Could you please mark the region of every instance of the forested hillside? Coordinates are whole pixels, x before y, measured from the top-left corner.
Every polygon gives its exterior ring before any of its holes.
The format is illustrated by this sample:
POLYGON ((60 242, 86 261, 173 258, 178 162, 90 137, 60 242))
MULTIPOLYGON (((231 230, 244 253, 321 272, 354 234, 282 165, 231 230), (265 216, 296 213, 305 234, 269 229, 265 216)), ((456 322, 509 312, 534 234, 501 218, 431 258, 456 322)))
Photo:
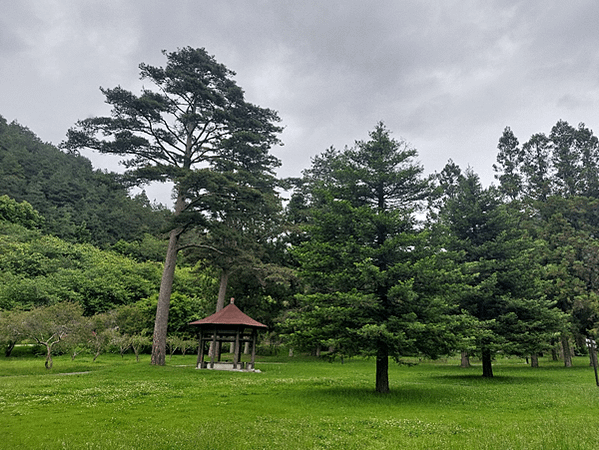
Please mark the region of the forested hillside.
MULTIPOLYGON (((237 297, 241 308, 271 328, 270 338, 300 351, 327 351, 329 357, 376 356, 378 392, 389 391, 388 361, 410 355, 434 357, 461 352, 463 365, 469 365, 469 357, 481 358, 484 376, 493 377, 492 362, 498 353, 530 358, 531 366, 538 366, 538 356, 549 352, 569 367, 573 353, 586 353, 586 339, 596 339, 599 327, 599 140, 582 124, 575 128, 560 120, 547 136, 539 132, 522 145, 507 127, 499 140, 496 170, 498 185, 483 187, 477 174, 450 161, 441 172, 427 177, 415 160, 417 150, 393 138, 382 122, 377 125, 367 141, 357 141, 354 147, 323 152, 295 183, 292 198, 285 210, 258 207, 257 196, 241 191, 226 192, 223 175, 210 185, 215 195, 203 200, 235 199, 212 216, 200 210, 169 223, 170 212, 150 204, 143 195, 132 199, 119 175, 94 170, 88 160, 43 143, 26 127, 0 120, 0 340, 10 352, 15 343, 32 337, 31 327, 17 328, 18 318, 60 313, 60 303, 83 318, 86 346, 93 348, 101 331, 114 350, 124 335, 129 346, 147 344, 156 317, 168 228, 183 227, 169 303, 168 339, 190 338, 187 322, 213 312, 225 284, 227 295, 237 297), (237 210, 245 197, 241 215, 237 210)), ((206 171, 190 169, 186 196, 205 195, 193 182, 206 171)), ((189 204, 208 208, 196 199, 189 204)))
MULTIPOLYGON (((142 302, 150 316, 144 326, 149 328, 156 312, 147 307, 149 303, 155 308, 167 241, 165 236, 172 213, 161 205, 151 205, 144 193, 131 198, 126 185, 118 174, 93 169, 89 160, 74 153, 66 153, 50 144, 44 143, 27 127, 15 122, 9 124, 0 115, 0 306, 0 310, 27 309, 68 301, 80 302, 88 315, 142 302)), ((178 322, 171 332, 179 329, 191 318, 213 312, 218 292, 218 271, 194 248, 181 254, 173 291, 173 307, 181 313, 172 312, 171 322, 178 322)), ((272 274, 257 276, 249 266, 245 273, 231 278, 228 294, 239 297, 238 304, 264 322, 273 325, 281 307, 280 299, 287 294, 272 274)))
POLYGON ((165 227, 170 213, 164 207, 151 204, 143 193, 132 198, 128 194, 128 189, 118 174, 94 170, 88 158, 73 154, 66 154, 50 144, 44 143, 29 129, 15 122, 9 123, 0 115, 0 195, 6 195, 19 202, 25 200, 45 218, 43 231, 71 242, 87 242, 105 248, 122 240, 127 242, 142 239, 145 233, 157 234, 165 227))

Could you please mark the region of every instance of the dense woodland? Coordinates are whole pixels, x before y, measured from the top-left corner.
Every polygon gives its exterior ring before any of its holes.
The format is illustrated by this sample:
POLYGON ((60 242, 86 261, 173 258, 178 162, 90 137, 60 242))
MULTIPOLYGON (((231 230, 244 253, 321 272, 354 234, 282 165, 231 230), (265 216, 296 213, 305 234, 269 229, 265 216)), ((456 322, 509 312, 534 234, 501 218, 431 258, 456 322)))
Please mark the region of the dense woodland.
POLYGON ((270 327, 268 342, 340 359, 367 354, 376 360, 376 386, 379 393, 388 391, 388 360, 411 356, 434 358, 459 353, 465 366, 471 356, 482 359, 484 376, 493 377, 492 362, 498 353, 529 358, 534 368, 540 354, 550 354, 570 365, 572 353, 587 353, 585 338, 595 338, 599 319, 599 142, 583 123, 575 127, 561 120, 547 133, 537 133, 521 144, 508 127, 499 138, 495 185, 483 186, 477 174, 450 161, 442 171, 428 176, 418 162, 416 149, 396 139, 383 123, 376 124, 366 140, 340 150, 331 148, 316 156, 299 179, 277 180, 273 171, 280 163, 268 153, 277 142, 276 112, 246 104, 229 71, 202 50, 184 49, 167 55, 166 69, 140 65, 142 75, 158 85, 160 94, 145 91, 138 97, 120 88, 102 90, 115 111, 112 118, 85 119, 75 126, 60 149, 40 141, 30 129, 0 118, 0 336, 8 356, 16 343, 24 341, 45 345, 48 365, 53 351, 102 353, 108 349, 137 351, 154 343, 153 351, 166 352, 156 346, 162 303, 168 323, 167 351, 190 348, 194 334, 186 323, 214 312, 227 296, 235 297, 242 310, 270 327), (150 203, 144 193, 130 197, 131 186, 168 179, 175 183, 175 211, 150 203), (125 175, 94 170, 89 160, 77 154, 81 147, 130 157, 125 175), (208 85, 214 94, 209 100, 201 100, 208 85), (284 189, 291 194, 287 202, 277 193, 284 189), (175 126, 160 117, 172 113, 175 126), (111 142, 97 136, 113 135, 111 142))

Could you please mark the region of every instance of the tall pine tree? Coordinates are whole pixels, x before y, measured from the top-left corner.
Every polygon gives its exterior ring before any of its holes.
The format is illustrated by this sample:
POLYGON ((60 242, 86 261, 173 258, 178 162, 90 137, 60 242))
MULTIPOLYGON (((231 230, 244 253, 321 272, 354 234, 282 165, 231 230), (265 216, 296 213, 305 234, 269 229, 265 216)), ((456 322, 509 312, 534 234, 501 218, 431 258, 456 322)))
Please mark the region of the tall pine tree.
POLYGON ((232 78, 234 73, 218 62, 202 48, 196 49, 187 47, 174 52, 164 52, 168 64, 163 68, 140 63, 141 78, 154 85, 155 90, 144 88, 139 96, 120 87, 112 89, 101 89, 112 109, 111 117, 97 117, 81 120, 68 133, 67 149, 88 148, 121 156, 131 178, 138 183, 169 180, 175 183, 175 223, 170 232, 157 310, 153 341, 152 364, 164 365, 169 307, 176 261, 182 235, 191 228, 199 230, 199 235, 209 231, 212 218, 222 213, 224 208, 238 207, 233 198, 238 192, 231 182, 248 183, 259 196, 263 186, 253 184, 254 177, 244 176, 250 166, 252 171, 270 174, 280 162, 268 153, 272 145, 278 143, 277 134, 282 129, 275 124, 280 120, 276 112, 253 105, 245 100, 243 91, 232 78), (224 179, 232 190, 223 193, 220 184, 224 179), (230 197, 230 201, 218 201, 219 193, 230 197))
POLYGON ((300 272, 308 285, 305 293, 299 296, 300 307, 290 315, 287 325, 294 340, 312 345, 333 345, 341 355, 363 353, 376 356, 376 392, 389 392, 388 364, 390 356, 396 357, 421 352, 435 356, 446 351, 449 339, 446 332, 452 325, 444 321, 447 306, 442 297, 442 262, 428 244, 426 233, 418 229, 415 214, 429 192, 429 182, 422 177, 422 167, 415 162, 416 151, 404 142, 393 139, 384 125, 380 122, 369 135, 370 140, 356 142, 355 147, 339 151, 332 149, 315 158, 311 169, 305 172, 302 196, 308 199, 309 210, 304 241, 293 251, 300 265, 300 272), (434 321, 436 327, 426 327, 434 321))

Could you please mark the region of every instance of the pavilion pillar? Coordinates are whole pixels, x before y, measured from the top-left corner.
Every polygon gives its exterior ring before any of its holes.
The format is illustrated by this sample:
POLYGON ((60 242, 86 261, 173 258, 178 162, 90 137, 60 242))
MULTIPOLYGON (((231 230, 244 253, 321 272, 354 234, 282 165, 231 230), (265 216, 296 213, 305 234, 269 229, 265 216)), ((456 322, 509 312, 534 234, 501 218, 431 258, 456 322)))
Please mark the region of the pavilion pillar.
POLYGON ((251 359, 250 363, 251 365, 251 369, 254 370, 255 358, 256 352, 257 334, 257 330, 253 328, 252 333, 252 339, 251 348, 252 346, 251 353, 251 359))
MULTIPOLYGON (((217 349, 216 348, 217 331, 215 328, 213 331, 213 336, 211 346, 213 349, 217 349)), ((216 352, 213 352, 211 355, 211 359, 210 363, 211 365, 211 369, 214 369, 214 364, 215 360, 216 352)))
POLYGON ((240 349, 240 330, 241 329, 237 328, 235 338, 235 348, 234 355, 233 368, 236 369, 240 360, 239 347, 240 349))
POLYGON ((204 356, 204 336, 203 331, 200 331, 199 336, 199 343, 198 352, 197 363, 196 368, 200 369, 203 368, 204 356))

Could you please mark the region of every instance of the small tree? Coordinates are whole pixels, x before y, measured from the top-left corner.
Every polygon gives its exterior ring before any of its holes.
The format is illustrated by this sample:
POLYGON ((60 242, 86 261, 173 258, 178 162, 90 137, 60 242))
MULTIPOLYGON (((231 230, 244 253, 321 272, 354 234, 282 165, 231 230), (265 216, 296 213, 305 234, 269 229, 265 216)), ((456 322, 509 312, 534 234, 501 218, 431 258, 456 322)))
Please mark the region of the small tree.
POLYGON ((482 359, 483 377, 493 377, 492 363, 494 354, 499 350, 512 354, 537 354, 543 350, 560 327, 563 316, 555 307, 555 303, 547 299, 543 292, 542 272, 537 252, 537 243, 524 232, 521 225, 520 210, 503 203, 499 192, 494 188, 483 188, 477 175, 470 169, 460 179, 456 195, 447 198, 441 213, 441 220, 448 232, 444 248, 462 256, 456 260, 468 282, 459 299, 460 310, 468 315, 469 327, 466 331, 478 350, 482 359))
POLYGON ((2 195, 0 198, 0 221, 7 221, 7 222, 19 224, 27 228, 39 228, 43 225, 44 221, 43 217, 26 201, 19 203, 6 195, 2 195))
POLYGON ((177 336, 168 336, 166 341, 169 354, 169 359, 172 359, 172 356, 176 350, 180 347, 182 339, 177 336))
POLYGON ((90 338, 90 334, 91 330, 89 326, 90 322, 89 318, 84 318, 79 325, 70 331, 68 335, 58 343, 56 344, 55 349, 60 352, 70 354, 72 361, 81 353, 89 350, 88 342, 90 338))
POLYGON ((26 312, 20 311, 2 311, 0 314, 0 344, 6 345, 5 354, 6 358, 10 356, 15 346, 24 336, 23 322, 26 312))
POLYGON ((131 339, 130 335, 121 333, 115 329, 109 329, 109 344, 117 348, 122 358, 124 357, 124 353, 131 347, 131 339))
POLYGON ((197 347, 198 343, 194 340, 190 340, 182 339, 180 343, 180 349, 183 356, 185 356, 185 355, 188 350, 192 350, 197 347))
POLYGON ((45 368, 51 369, 53 365, 52 355, 53 347, 64 339, 71 333, 76 331, 82 324, 84 319, 82 314, 83 310, 80 304, 64 302, 49 306, 36 308, 28 312, 23 319, 23 334, 24 338, 32 339, 37 343, 44 346, 46 350, 45 368))
POLYGON ((99 330, 101 331, 92 330, 91 335, 88 341, 88 345, 90 350, 93 355, 93 362, 95 362, 97 358, 101 354, 105 351, 107 347, 110 343, 110 330, 99 330))
POLYGON ((130 337, 130 345, 134 352, 136 357, 136 361, 139 362, 139 355, 141 350, 145 347, 151 344, 149 337, 141 334, 135 334, 130 337))

